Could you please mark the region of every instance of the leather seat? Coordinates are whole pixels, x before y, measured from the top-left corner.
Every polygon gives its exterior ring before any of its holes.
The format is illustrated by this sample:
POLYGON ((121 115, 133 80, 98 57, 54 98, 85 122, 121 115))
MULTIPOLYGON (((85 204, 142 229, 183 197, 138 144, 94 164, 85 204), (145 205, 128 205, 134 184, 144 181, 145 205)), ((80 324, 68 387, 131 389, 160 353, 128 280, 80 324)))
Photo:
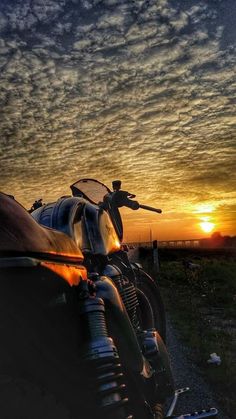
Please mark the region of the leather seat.
POLYGON ((63 233, 49 228, 40 226, 26 210, 16 201, 4 193, 0 193, 0 256, 10 252, 28 254, 45 254, 52 259, 54 255, 65 258, 72 258, 81 262, 84 259, 82 253, 73 240, 63 233))

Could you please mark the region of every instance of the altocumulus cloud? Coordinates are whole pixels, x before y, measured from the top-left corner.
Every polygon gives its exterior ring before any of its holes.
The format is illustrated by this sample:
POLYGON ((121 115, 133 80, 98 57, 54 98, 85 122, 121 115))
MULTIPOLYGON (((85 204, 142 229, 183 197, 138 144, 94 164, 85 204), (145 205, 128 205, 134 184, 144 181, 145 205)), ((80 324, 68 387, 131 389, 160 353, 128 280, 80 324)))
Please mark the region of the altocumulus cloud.
POLYGON ((182 196, 190 205, 202 200, 214 200, 231 208, 234 202, 235 172, 235 142, 236 128, 235 111, 236 83, 235 31, 236 11, 234 0, 211 2, 186 0, 138 0, 80 0, 2 0, 0 6, 0 92, 1 110, 0 119, 1 135, 0 139, 1 189, 13 194, 27 206, 35 196, 43 194, 51 199, 68 192, 68 185, 81 176, 95 177, 107 182, 118 176, 125 179, 130 188, 136 191, 141 200, 153 203, 168 200, 169 211, 183 207, 182 196))

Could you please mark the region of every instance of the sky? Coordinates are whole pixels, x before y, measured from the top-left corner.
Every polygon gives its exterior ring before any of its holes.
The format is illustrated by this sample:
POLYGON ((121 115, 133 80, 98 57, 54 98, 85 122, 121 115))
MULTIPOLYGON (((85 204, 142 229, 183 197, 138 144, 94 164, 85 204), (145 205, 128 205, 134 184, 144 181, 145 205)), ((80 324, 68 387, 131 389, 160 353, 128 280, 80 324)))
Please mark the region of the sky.
POLYGON ((49 202, 70 193, 69 186, 80 178, 95 178, 110 186, 112 179, 122 179, 124 189, 136 194, 139 202, 163 209, 162 215, 140 211, 124 210, 125 240, 145 240, 152 236, 160 240, 208 237, 213 231, 219 231, 224 235, 236 235, 236 0, 0 0, 0 189, 12 195, 28 209, 37 197, 49 202), (199 223, 209 223, 203 230, 199 223))

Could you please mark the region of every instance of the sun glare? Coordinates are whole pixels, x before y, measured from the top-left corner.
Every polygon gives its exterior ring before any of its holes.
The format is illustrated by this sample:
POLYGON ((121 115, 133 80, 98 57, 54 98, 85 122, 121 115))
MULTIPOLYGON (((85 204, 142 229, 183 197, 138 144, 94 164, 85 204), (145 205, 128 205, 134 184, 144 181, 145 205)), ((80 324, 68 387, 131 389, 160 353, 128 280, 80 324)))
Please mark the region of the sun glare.
POLYGON ((205 222, 201 222, 200 225, 201 229, 206 233, 208 233, 212 232, 213 228, 214 230, 215 225, 214 223, 207 221, 203 221, 205 222))
POLYGON ((210 204, 206 203, 201 203, 203 204, 199 204, 196 206, 195 213, 211 213, 215 210, 215 206, 213 204, 209 203, 210 204))

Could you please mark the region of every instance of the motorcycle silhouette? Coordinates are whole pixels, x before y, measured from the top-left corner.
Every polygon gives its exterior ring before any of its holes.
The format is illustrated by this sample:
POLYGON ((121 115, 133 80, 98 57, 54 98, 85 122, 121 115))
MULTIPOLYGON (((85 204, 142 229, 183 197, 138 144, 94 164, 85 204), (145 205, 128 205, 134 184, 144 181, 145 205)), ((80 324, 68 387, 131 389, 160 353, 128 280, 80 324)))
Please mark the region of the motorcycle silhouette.
MULTIPOLYGON (((123 228, 118 208, 125 205, 138 209, 142 206, 120 190, 111 191, 103 184, 93 179, 82 179, 71 186, 73 196, 65 196, 52 203, 43 205, 30 214, 19 204, 4 194, 0 194, 0 240, 1 308, 3 313, 1 322, 2 342, 0 353, 1 378, 3 377, 5 396, 0 404, 1 418, 20 418, 67 418, 140 419, 172 417, 177 398, 185 389, 175 391, 169 359, 165 344, 165 312, 157 281, 153 279, 137 264, 130 263, 126 252, 121 250, 123 228), (164 414, 163 405, 171 397, 170 408, 164 414), (17 400, 16 407, 11 399, 17 400)), ((216 416, 216 408, 198 414, 182 416, 195 419, 216 416)), ((151 207, 144 207, 149 210, 161 212, 151 207)))

